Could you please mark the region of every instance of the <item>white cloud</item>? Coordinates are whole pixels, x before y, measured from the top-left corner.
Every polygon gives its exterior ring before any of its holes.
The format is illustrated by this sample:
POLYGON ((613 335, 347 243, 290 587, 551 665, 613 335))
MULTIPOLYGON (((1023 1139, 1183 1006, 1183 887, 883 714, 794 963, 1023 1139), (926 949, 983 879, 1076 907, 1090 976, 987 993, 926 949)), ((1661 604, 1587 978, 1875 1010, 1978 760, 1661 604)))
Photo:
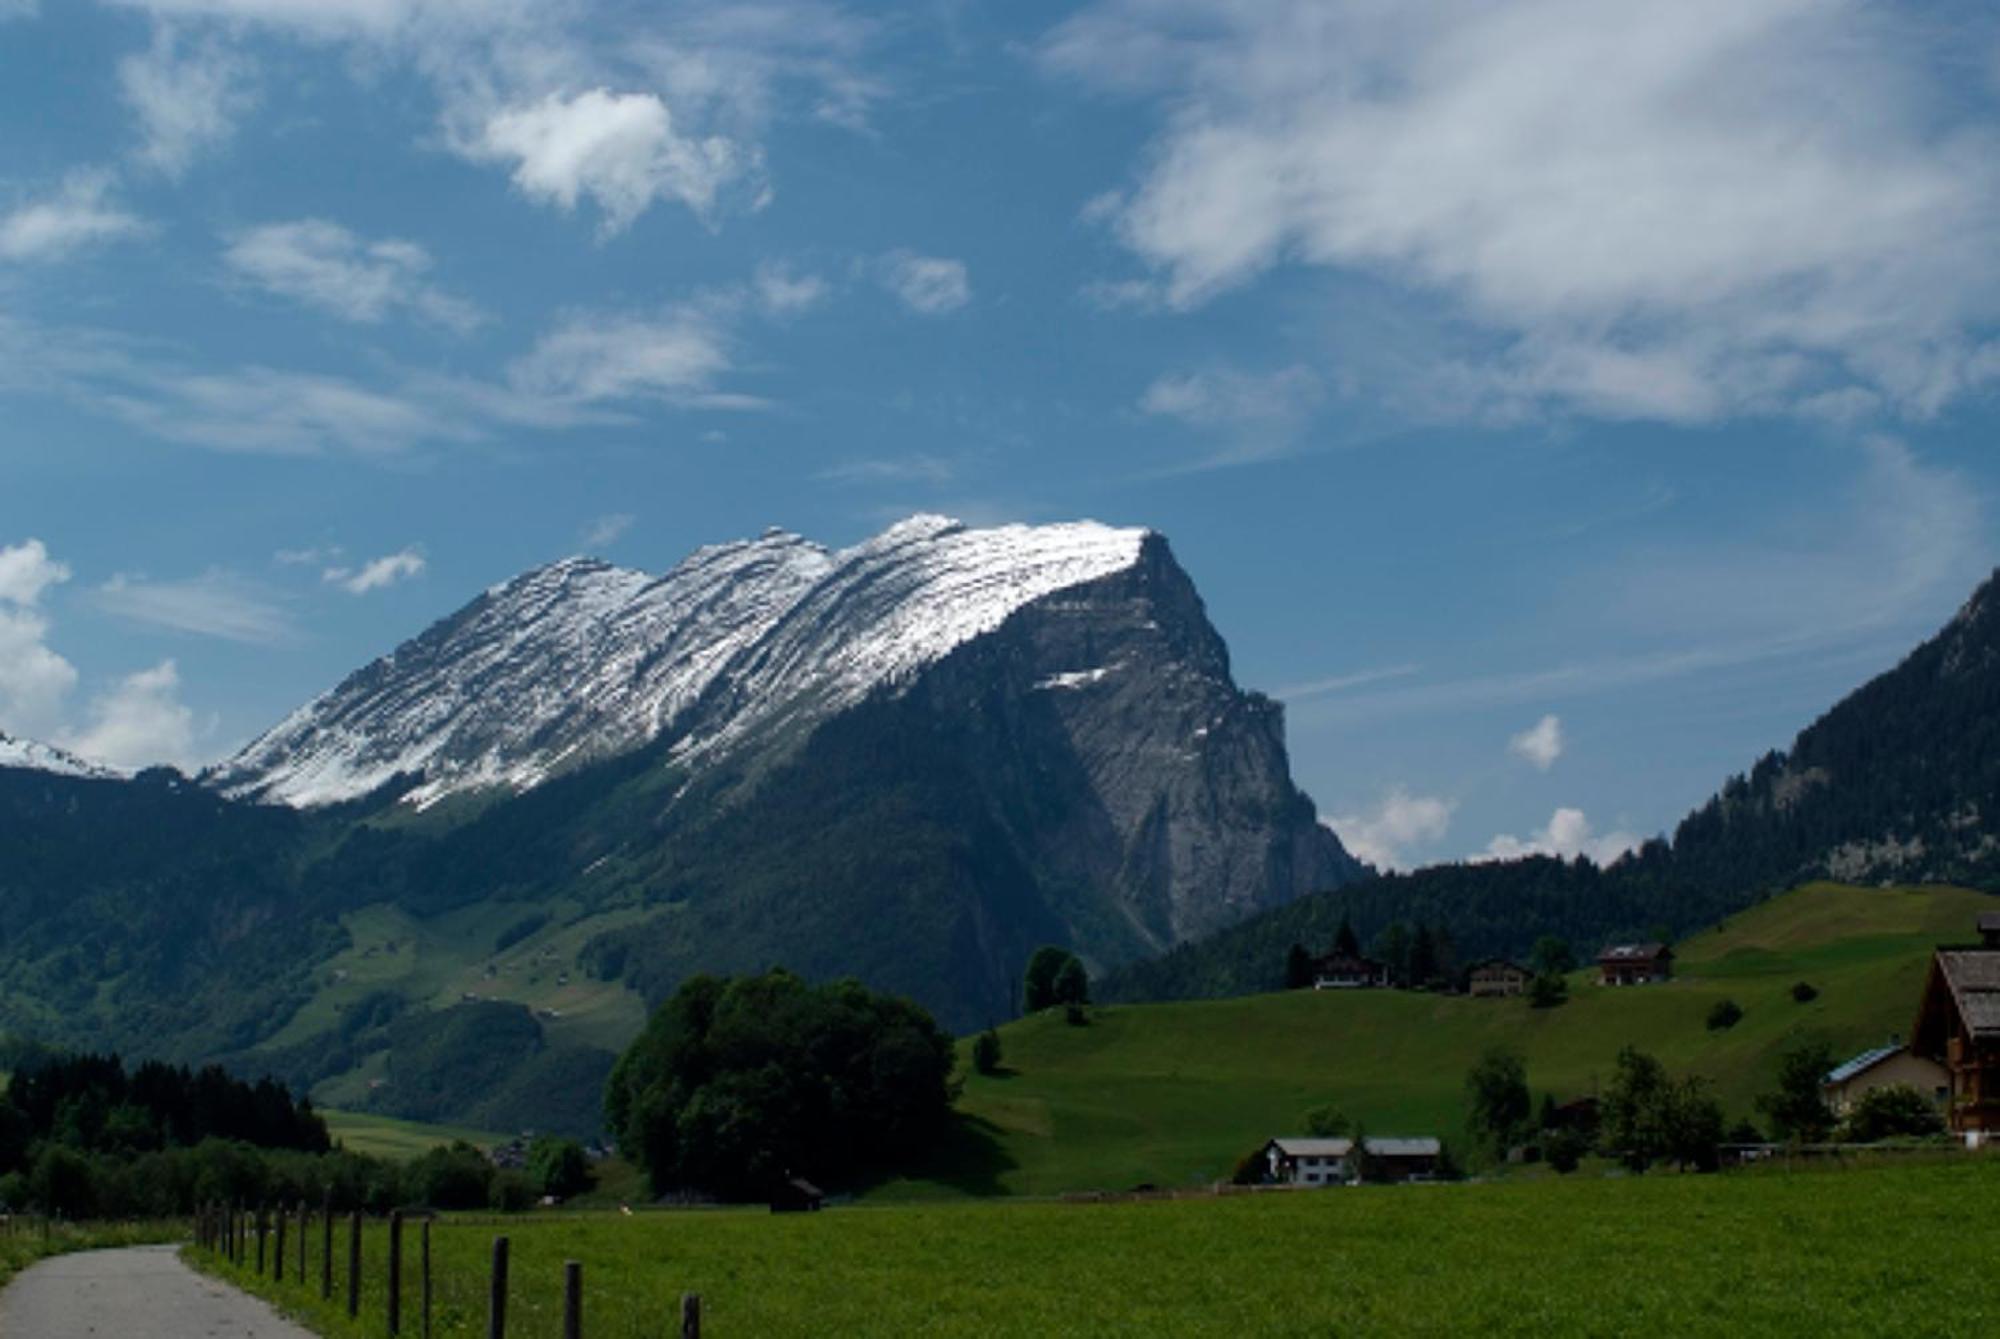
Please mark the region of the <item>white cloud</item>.
POLYGON ((71 571, 67 565, 52 558, 42 540, 31 538, 20 544, 0 548, 0 602, 25 607, 36 606, 44 590, 70 579, 71 571))
POLYGON ((273 294, 324 310, 349 321, 375 323, 400 310, 456 331, 469 331, 484 319, 476 307, 423 281, 432 263, 429 253, 417 244, 395 238, 369 242, 338 225, 324 220, 309 219, 258 226, 234 235, 224 256, 232 272, 273 294))
POLYGON ((479 435, 478 428, 453 416, 448 406, 403 393, 373 389, 343 378, 250 366, 217 373, 192 373, 176 378, 148 369, 141 372, 137 394, 119 395, 100 404, 129 422, 166 439, 228 451, 307 455, 333 447, 365 454, 393 453, 425 440, 469 440, 479 435))
POLYGON ((249 60, 214 36, 184 44, 173 27, 162 23, 156 26, 149 50, 124 58, 117 67, 122 97, 137 115, 142 137, 138 159, 171 178, 179 178, 202 152, 222 145, 235 133, 237 122, 257 104, 249 60))
POLYGON ((342 567, 329 568, 322 573, 323 580, 357 596, 388 587, 421 574, 426 570, 427 561, 418 549, 411 547, 369 561, 357 569, 342 567))
POLYGON ((1570 0, 1385 5, 1379 0, 1288 0, 1209 7, 1178 0, 1101 0, 1052 30, 1040 50, 1046 70, 1160 106, 1162 127, 1129 188, 1093 206, 1147 273, 1168 305, 1193 309, 1282 265, 1323 267, 1387 286, 1411 310, 1440 309, 1439 332, 1465 324, 1483 337, 1470 357, 1437 348, 1423 380, 1442 380, 1471 413, 1562 411, 1676 421, 1797 410, 1858 386, 1905 414, 1926 415, 2000 374, 1989 333, 2000 314, 2000 126, 1990 102, 1951 95, 1966 30, 1951 19, 1847 0, 1692 0, 1648 7, 1570 0))
POLYGON ((80 170, 70 173, 56 193, 45 199, 26 202, 0 217, 0 260, 21 262, 60 259, 86 246, 133 237, 148 230, 139 218, 110 202, 114 179, 102 170, 80 170))
POLYGON ((78 678, 74 666, 46 645, 49 624, 37 608, 44 591, 70 578, 70 568, 51 557, 41 540, 30 539, 20 544, 0 548, 0 729, 22 736, 46 736, 60 718, 61 705, 78 678))
POLYGON ((1547 772, 1564 753, 1565 741, 1560 719, 1555 714, 1545 714, 1535 725, 1511 737, 1508 744, 1509 752, 1529 762, 1539 770, 1547 772))
POLYGON ((179 700, 180 681, 175 661, 168 659, 153 667, 127 676, 91 703, 86 727, 59 735, 61 745, 86 759, 133 771, 149 765, 168 764, 190 771, 198 762, 193 712, 179 700))
POLYGON ((681 306, 656 317, 577 313, 542 338, 531 352, 510 367, 510 382, 521 392, 562 402, 594 402, 653 397, 677 404, 735 407, 750 403, 742 397, 716 393, 714 383, 731 365, 724 331, 716 318, 695 306, 681 306))
POLYGON ((580 534, 581 546, 587 550, 600 550, 608 547, 624 535, 634 523, 636 518, 628 513, 615 513, 598 517, 589 523, 580 534))
POLYGON ((1572 859, 1580 855, 1601 866, 1638 847, 1643 839, 1634 833, 1620 831, 1597 834, 1582 810, 1560 806, 1554 812, 1548 824, 1525 839, 1505 834, 1494 837, 1474 860, 1511 860, 1533 855, 1546 855, 1572 859))
POLYGON ((744 151, 723 136, 694 137, 677 132, 668 105, 651 93, 615 94, 600 87, 571 97, 555 94, 492 114, 476 141, 466 146, 472 156, 514 162, 513 183, 527 197, 573 211, 583 196, 593 199, 603 214, 599 235, 608 237, 624 230, 656 200, 677 200, 704 218, 712 211, 721 188, 753 166, 744 151))
POLYGON ((815 275, 795 273, 788 265, 766 262, 758 266, 752 279, 752 291, 759 308, 769 316, 785 316, 802 312, 820 304, 830 295, 831 289, 825 280, 815 275))
POLYGON ((1399 786, 1391 789, 1374 809, 1364 813, 1340 816, 1324 820, 1336 833, 1345 847, 1358 858, 1381 869, 1404 867, 1417 850, 1441 840, 1447 832, 1457 803, 1443 798, 1414 795, 1399 786))
POLYGON ((949 258, 925 256, 905 250, 896 250, 881 256, 876 263, 877 275, 884 286, 911 311, 924 315, 942 315, 964 307, 972 299, 968 271, 963 261, 949 258))
POLYGON ((94 591, 91 599, 99 608, 120 618, 189 633, 252 645, 284 645, 298 640, 298 629, 289 611, 263 586, 214 568, 198 577, 160 581, 120 573, 94 591))

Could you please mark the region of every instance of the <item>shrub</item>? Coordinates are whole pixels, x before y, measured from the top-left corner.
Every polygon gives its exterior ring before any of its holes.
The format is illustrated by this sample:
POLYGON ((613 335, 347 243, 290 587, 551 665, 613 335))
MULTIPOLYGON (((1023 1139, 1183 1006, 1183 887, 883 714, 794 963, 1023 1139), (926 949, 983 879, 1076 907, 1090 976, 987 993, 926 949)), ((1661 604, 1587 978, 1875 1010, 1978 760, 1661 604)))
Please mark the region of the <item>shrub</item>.
POLYGON ((1268 1166, 1264 1146, 1260 1145, 1238 1160, 1232 1171, 1231 1183, 1237 1185, 1261 1185, 1267 1180, 1268 1166))
POLYGON ((1487 1051, 1467 1074, 1465 1085, 1470 1109, 1468 1125, 1475 1136, 1484 1140, 1496 1154, 1504 1154, 1516 1135, 1527 1127, 1532 1108, 1532 1099, 1526 1080, 1525 1063, 1519 1054, 1500 1046, 1487 1051))
POLYGON ((495 1170, 484 1154, 463 1140, 450 1145, 435 1147, 411 1162, 405 1172, 406 1191, 424 1205, 441 1209, 475 1209, 488 1205, 495 1170))
POLYGON ((1002 1042, 996 1031, 989 1027, 975 1039, 972 1049, 973 1065, 979 1074, 991 1075, 999 1069, 1003 1056, 1002 1042))
POLYGON ((1071 1002, 1064 1005, 1066 1023, 1071 1026, 1085 1026, 1089 1020, 1085 1007, 1081 1003, 1071 1002))
POLYGON ((1531 1007, 1541 1009, 1559 1006, 1567 1002, 1567 979, 1559 973, 1544 970, 1532 979, 1528 994, 1531 1007))
POLYGON ((1354 1124, 1345 1113, 1331 1105, 1324 1105, 1304 1112, 1303 1121, 1306 1135, 1317 1138, 1338 1138, 1350 1135, 1354 1124))
POLYGON ((1557 1172, 1565 1175, 1575 1171, 1580 1164, 1582 1156, 1589 1151, 1589 1140, 1583 1132, 1568 1128, 1559 1128, 1545 1135, 1543 1147, 1546 1160, 1557 1172))
POLYGON ((1709 1031, 1722 1031, 1731 1028, 1743 1018, 1743 1010, 1734 1000, 1726 998, 1715 1003, 1709 1010, 1706 1017, 1706 1026, 1709 1031))
POLYGON ((1945 1134, 1945 1122, 1934 1104, 1919 1091, 1909 1085, 1895 1084, 1873 1089, 1864 1094, 1848 1114, 1839 1129, 1839 1137, 1845 1141, 1867 1143, 1894 1138, 1918 1138, 1945 1134))
POLYGON ((1808 1003, 1817 998, 1820 993, 1817 988, 1805 981, 1799 981, 1790 988, 1791 998, 1797 1003, 1803 1004, 1808 1003))

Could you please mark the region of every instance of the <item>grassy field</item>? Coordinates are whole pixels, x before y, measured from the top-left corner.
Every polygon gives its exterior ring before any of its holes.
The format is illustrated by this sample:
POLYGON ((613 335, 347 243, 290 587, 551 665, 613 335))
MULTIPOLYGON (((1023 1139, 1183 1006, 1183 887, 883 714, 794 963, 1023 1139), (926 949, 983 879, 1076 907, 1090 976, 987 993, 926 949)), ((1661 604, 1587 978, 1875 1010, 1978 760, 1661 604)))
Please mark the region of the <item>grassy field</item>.
POLYGON ((439 1145, 461 1140, 485 1149, 505 1142, 513 1136, 487 1131, 409 1121, 370 1114, 328 1109, 319 1112, 326 1120, 330 1135, 352 1152, 397 1161, 405 1161, 418 1156, 439 1145))
MULTIPOLYGON (((745 1210, 525 1217, 504 1223, 446 1220, 435 1229, 436 1336, 483 1335, 487 1260, 497 1231, 511 1237, 510 1336, 557 1335, 563 1261, 584 1262, 585 1335, 607 1339, 668 1334, 683 1290, 702 1293, 706 1334, 1146 1335, 1505 1334, 1993 1334, 2000 1325, 2000 1296, 1991 1285, 1991 1243, 2000 1231, 2000 1160, 1962 1156, 1945 1162, 1802 1172, 1393 1187, 1089 1205, 1016 1202, 858 1207, 784 1218, 745 1210)), ((292 1279, 278 1285, 205 1262, 277 1301, 324 1335, 359 1336, 383 1332, 386 1231, 376 1224, 366 1234, 362 1324, 345 1320, 343 1272, 330 1307, 292 1279)), ((415 1227, 407 1242, 405 1330, 416 1331, 415 1227)))
POLYGON ((1216 1001, 1096 1009, 1088 1026, 1071 1027, 1053 1012, 1003 1027, 1004 1073, 969 1078, 960 1106, 968 1127, 928 1174, 886 1184, 873 1193, 891 1198, 1007 1193, 1048 1194, 1083 1188, 1198 1184, 1228 1175, 1236 1159, 1271 1135, 1299 1131, 1301 1112, 1334 1103, 1375 1134, 1463 1135, 1463 1076, 1485 1048, 1506 1044, 1525 1054, 1532 1088, 1563 1100, 1591 1092, 1609 1075, 1618 1048, 1630 1042, 1674 1068, 1707 1076, 1732 1118, 1753 1115, 1753 1097, 1770 1086, 1778 1054, 1804 1037, 1823 1037, 1845 1054, 1909 1031, 1932 945, 1967 938, 1978 911, 2000 907, 2000 899, 1956 889, 1883 890, 1817 885, 1774 899, 1681 946, 1678 979, 1658 986, 1607 990, 1573 975, 1569 1004, 1535 1011, 1523 999, 1487 1000, 1403 992, 1298 992, 1216 1001), (1726 1032, 1706 1030, 1708 1008, 1726 997, 1743 1007, 1744 1019, 1726 1032), (1804 979, 1821 991, 1811 1004, 1794 1003, 1789 988, 1804 979))

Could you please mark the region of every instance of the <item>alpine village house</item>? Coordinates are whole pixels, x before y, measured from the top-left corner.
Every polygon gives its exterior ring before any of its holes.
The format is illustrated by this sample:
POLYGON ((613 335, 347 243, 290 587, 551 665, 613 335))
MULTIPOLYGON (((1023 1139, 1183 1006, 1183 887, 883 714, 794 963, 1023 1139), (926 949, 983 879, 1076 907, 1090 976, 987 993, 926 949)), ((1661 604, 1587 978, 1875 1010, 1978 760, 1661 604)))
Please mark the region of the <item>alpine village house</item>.
POLYGON ((1934 951, 1909 1049, 1917 1055, 1941 1063, 1948 1074, 1947 1127, 1974 1148, 1993 1140, 2000 1131, 2000 911, 1980 914, 1976 925, 1982 941, 1977 945, 1941 946, 1934 951))

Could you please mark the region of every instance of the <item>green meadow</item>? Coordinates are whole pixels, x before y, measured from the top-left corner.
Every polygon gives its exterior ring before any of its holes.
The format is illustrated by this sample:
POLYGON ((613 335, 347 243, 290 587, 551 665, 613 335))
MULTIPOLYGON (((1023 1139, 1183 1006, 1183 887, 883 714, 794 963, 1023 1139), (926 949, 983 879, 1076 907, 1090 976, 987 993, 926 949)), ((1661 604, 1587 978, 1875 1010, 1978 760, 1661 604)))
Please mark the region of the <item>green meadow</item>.
POLYGON ((461 1140, 485 1148, 504 1143, 513 1136, 496 1132, 410 1121, 372 1114, 325 1108, 320 1113, 326 1120, 329 1134, 336 1143, 354 1153, 396 1161, 410 1161, 440 1144, 461 1140))
MULTIPOLYGON (((564 1261, 583 1263, 584 1335, 620 1339, 673 1333, 683 1291, 701 1293, 705 1335, 1048 1335, 1605 1334, 1991 1335, 2000 1325, 2000 1293, 1992 1285, 1991 1244, 2000 1232, 2000 1159, 1960 1156, 1914 1164, 1876 1163, 1813 1171, 1360 1188, 1090 1204, 1015 1201, 840 1207, 813 1216, 703 1210, 442 1220, 433 1231, 434 1335, 484 1335, 488 1263, 495 1234, 510 1237, 509 1336, 543 1339, 559 1334, 564 1261)), ((387 1229, 372 1223, 365 1235, 361 1321, 345 1318, 345 1235, 337 1235, 335 1303, 318 1300, 318 1229, 310 1235, 308 1282, 273 1283, 194 1251, 197 1261, 271 1298, 326 1336, 385 1334, 387 1229)), ((405 1240, 404 1333, 418 1333, 417 1226, 405 1240)))
POLYGON ((959 1108, 967 1120, 953 1144, 925 1173, 886 1184, 873 1194, 903 1198, 1201 1184, 1227 1176, 1238 1158, 1271 1135, 1299 1132, 1302 1112, 1331 1102, 1375 1134, 1435 1134, 1463 1145, 1464 1075, 1484 1049, 1503 1044, 1524 1054, 1532 1089, 1565 1100, 1594 1092, 1626 1043, 1655 1054, 1673 1070, 1706 1076, 1731 1119, 1755 1116, 1754 1098, 1771 1086, 1779 1054, 1805 1038, 1823 1038, 1845 1054, 1909 1032, 1932 946, 1968 938, 1977 913, 2000 906, 1993 896, 1950 888, 1872 889, 1815 884, 1770 900, 1679 946, 1676 980, 1640 988, 1599 988, 1588 971, 1571 976, 1568 1004, 1536 1011, 1523 999, 1480 999, 1397 991, 1293 992, 1225 1000, 1094 1008, 1087 1026, 1071 1026, 1053 1011, 1003 1027, 1003 1072, 968 1078, 959 1108), (1724 1032, 1706 1029, 1709 1007, 1727 997, 1743 1007, 1743 1020, 1724 1032), (1818 998, 1801 1005, 1789 993, 1799 980, 1815 986, 1818 998))

